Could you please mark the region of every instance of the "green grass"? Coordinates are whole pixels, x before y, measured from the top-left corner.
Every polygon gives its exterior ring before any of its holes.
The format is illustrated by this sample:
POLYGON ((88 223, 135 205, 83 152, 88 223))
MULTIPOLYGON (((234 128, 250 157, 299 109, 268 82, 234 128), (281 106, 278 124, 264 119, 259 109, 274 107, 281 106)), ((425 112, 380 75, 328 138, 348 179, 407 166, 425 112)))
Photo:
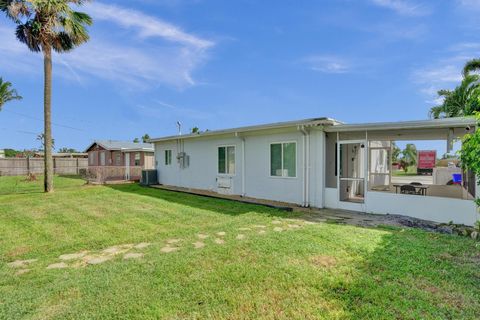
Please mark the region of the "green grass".
MULTIPOLYGON (((39 193, 43 192, 43 175, 38 175, 36 181, 26 181, 26 176, 0 176, 0 195, 10 194, 15 193, 19 194, 34 193, 39 193)), ((54 178, 55 188, 58 190, 75 189, 85 184, 84 180, 77 176, 55 176, 54 178)))
POLYGON ((392 172, 392 175, 395 176, 416 176, 418 175, 417 171, 417 167, 415 166, 412 166, 408 167, 407 172, 403 171, 405 170, 397 170, 392 172))
MULTIPOLYGON (((26 190, 40 191, 38 183, 21 182, 16 188, 17 192, 0 196, 0 319, 224 319, 480 319, 480 250, 471 239, 429 233, 408 229, 371 229, 327 223, 304 225, 300 215, 263 207, 141 187, 136 185, 106 186, 80 186, 79 180, 59 177, 57 190, 54 194, 22 193, 26 190), (86 250, 101 250, 112 245, 145 242, 152 243, 141 260, 123 260, 121 256, 102 264, 78 268, 47 270, 46 265, 58 262, 58 255, 86 250), (7 263, 17 259, 39 259, 30 265, 31 272, 18 276, 7 263), (181 250, 170 253, 161 253, 166 239, 181 238, 181 250), (283 227, 293 223, 302 224, 301 228, 274 233, 274 220, 280 220, 283 227), (209 234, 203 249, 194 249, 192 243, 198 241, 197 233, 209 234), (214 233, 226 231, 224 246, 213 243, 214 233), (241 231, 237 228, 266 225, 266 234, 260 235, 257 230, 241 231), (235 240, 238 233, 246 234, 245 240, 235 240)), ((11 190, 11 178, 1 177, 0 190, 11 190)))

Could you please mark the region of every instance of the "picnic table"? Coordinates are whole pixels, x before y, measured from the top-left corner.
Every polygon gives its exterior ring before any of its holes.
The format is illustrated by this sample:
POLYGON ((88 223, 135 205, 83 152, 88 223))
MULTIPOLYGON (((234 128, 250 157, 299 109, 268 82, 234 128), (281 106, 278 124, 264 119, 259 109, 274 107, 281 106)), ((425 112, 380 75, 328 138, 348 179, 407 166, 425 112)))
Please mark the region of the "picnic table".
POLYGON ((411 186, 415 188, 417 194, 425 196, 427 196, 427 191, 429 187, 429 186, 424 185, 406 184, 394 184, 396 194, 397 193, 399 193, 399 188, 401 191, 401 187, 407 185, 411 186))

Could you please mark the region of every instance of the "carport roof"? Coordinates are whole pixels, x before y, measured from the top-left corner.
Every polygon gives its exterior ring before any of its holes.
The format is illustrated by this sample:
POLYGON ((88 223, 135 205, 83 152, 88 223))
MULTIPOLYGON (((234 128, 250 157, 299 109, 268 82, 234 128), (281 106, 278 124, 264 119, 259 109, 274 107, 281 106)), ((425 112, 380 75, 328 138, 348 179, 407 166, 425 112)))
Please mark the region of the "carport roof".
POLYGON ((476 127, 476 119, 473 117, 464 117, 458 118, 452 118, 436 119, 412 121, 388 122, 370 123, 348 124, 339 124, 325 127, 325 132, 344 132, 367 131, 397 130, 420 129, 438 129, 459 128, 476 127))

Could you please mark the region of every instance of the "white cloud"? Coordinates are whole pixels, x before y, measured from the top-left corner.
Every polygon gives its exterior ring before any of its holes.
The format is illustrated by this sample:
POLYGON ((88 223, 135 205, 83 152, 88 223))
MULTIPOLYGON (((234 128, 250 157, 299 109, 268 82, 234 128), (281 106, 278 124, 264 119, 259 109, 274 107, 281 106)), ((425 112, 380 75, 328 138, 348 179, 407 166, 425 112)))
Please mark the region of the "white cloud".
POLYGON ((182 119, 187 118, 198 120, 203 120, 212 118, 214 115, 211 113, 204 112, 197 109, 188 108, 176 106, 159 100, 154 100, 153 103, 148 106, 144 105, 137 105, 138 109, 141 114, 147 117, 151 117, 164 120, 167 114, 170 117, 174 116, 182 119), (168 112, 162 112, 161 109, 168 109, 168 112))
POLYGON ((427 96, 427 102, 433 104, 437 104, 442 100, 438 100, 437 92, 441 89, 452 89, 458 85, 459 85, 463 78, 461 73, 466 62, 469 60, 480 56, 480 43, 472 43, 459 43, 452 46, 445 51, 445 56, 439 59, 435 60, 430 64, 424 67, 418 69, 412 72, 412 80, 420 86, 420 92, 427 96))
POLYGON ((458 3, 462 6, 464 6, 470 9, 480 9, 480 0, 457 0, 458 3))
MULTIPOLYGON (((54 73, 81 83, 86 83, 86 77, 94 77, 111 81, 117 84, 125 84, 139 88, 145 88, 163 85, 178 88, 184 88, 197 84, 191 74, 207 60, 209 49, 215 44, 211 41, 206 40, 187 33, 174 26, 155 17, 146 15, 138 11, 97 3, 87 6, 87 11, 94 17, 94 21, 102 20, 124 28, 130 32, 120 42, 98 37, 93 33, 90 41, 71 52, 54 56, 54 73), (138 39, 148 40, 139 44, 138 39), (152 38, 160 38, 160 43, 152 38)), ((0 27, 0 70, 29 73, 41 74, 41 54, 33 54, 22 44, 15 39, 14 28, 0 27)))
POLYGON ((324 73, 339 74, 346 73, 350 71, 351 67, 348 62, 344 59, 339 57, 328 55, 316 55, 314 56, 310 56, 302 60, 309 66, 311 70, 320 72, 324 73))
POLYGON ((451 64, 441 64, 439 65, 418 70, 414 74, 415 80, 420 83, 433 84, 448 84, 457 83, 462 80, 461 68, 459 65, 451 64))
POLYGON ((94 20, 104 20, 115 23, 127 28, 137 28, 140 36, 145 38, 152 37, 159 37, 186 45, 192 46, 199 49, 205 49, 214 45, 214 43, 208 40, 203 39, 187 33, 183 31, 179 28, 156 17, 150 16, 138 11, 117 6, 104 4, 95 1, 86 7, 86 11, 92 16, 94 20))
POLYGON ((371 0, 372 3, 379 6, 390 9, 394 11, 399 14, 409 16, 421 16, 426 15, 430 13, 430 11, 425 5, 413 3, 412 1, 400 0, 371 0))

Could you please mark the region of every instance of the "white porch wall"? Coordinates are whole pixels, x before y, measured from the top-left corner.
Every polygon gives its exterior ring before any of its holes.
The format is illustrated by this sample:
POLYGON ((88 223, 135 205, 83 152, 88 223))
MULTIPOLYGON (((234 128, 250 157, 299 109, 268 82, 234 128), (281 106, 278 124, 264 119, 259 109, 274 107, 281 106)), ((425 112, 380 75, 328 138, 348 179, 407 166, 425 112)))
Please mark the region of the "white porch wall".
MULTIPOLYGON (((458 224, 463 224, 473 226, 478 218, 477 209, 475 203, 471 200, 465 200, 449 198, 396 194, 370 191, 366 193, 364 208, 366 213, 383 214, 398 214, 443 223, 447 223, 451 221, 458 224)), ((325 205, 326 207, 335 209, 339 207, 338 198, 338 192, 336 188, 326 188, 326 194, 325 205)))

